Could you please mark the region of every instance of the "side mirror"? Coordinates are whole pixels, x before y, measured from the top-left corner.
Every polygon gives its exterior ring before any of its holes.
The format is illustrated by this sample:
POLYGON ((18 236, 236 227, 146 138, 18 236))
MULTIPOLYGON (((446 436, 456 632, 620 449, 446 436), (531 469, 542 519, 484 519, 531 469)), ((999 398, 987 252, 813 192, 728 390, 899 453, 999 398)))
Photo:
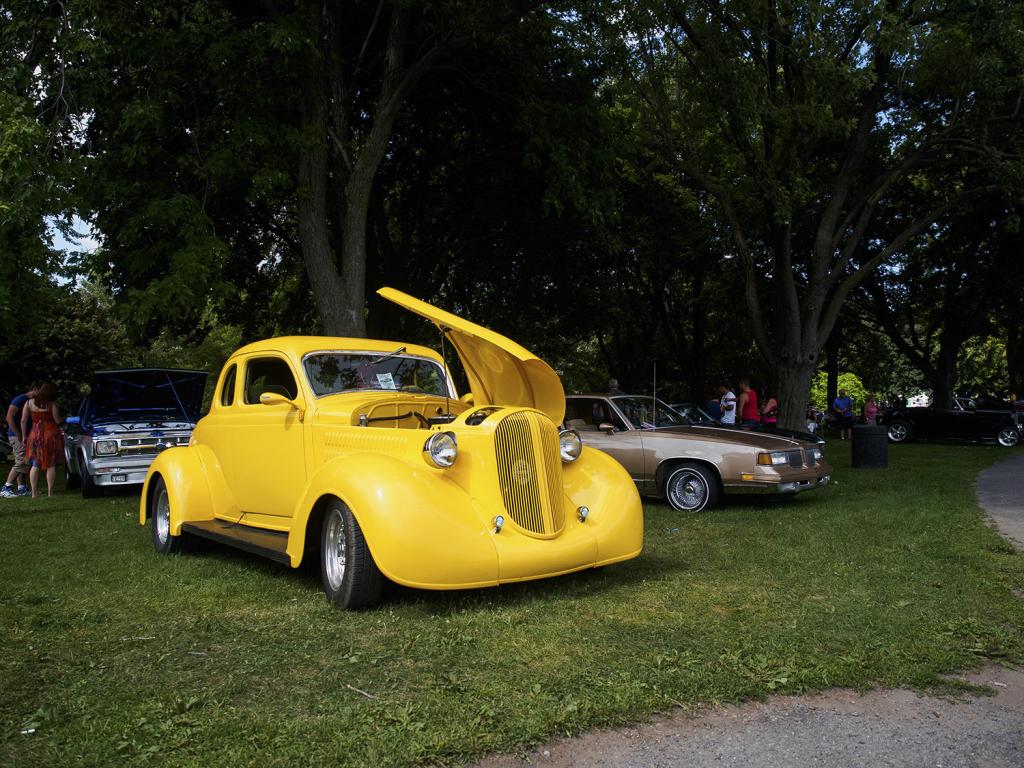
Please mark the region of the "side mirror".
POLYGON ((610 435, 615 432, 615 428, 613 424, 604 422, 599 425, 599 429, 610 435))
POLYGON ((304 410, 294 401, 281 394, 274 392, 265 392, 260 395, 260 403, 264 405, 274 405, 287 404, 297 411, 297 417, 299 421, 303 421, 304 417, 304 410))

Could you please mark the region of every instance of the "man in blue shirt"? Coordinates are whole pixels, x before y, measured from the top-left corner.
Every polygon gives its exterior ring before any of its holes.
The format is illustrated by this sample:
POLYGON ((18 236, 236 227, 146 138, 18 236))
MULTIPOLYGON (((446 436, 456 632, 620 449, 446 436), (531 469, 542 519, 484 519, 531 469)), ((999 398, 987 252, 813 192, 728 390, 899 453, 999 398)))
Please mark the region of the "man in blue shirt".
POLYGON ((841 439, 844 440, 848 439, 851 435, 854 416, 853 411, 853 403, 852 399, 848 397, 845 389, 838 389, 838 396, 833 402, 832 406, 834 414, 836 418, 836 424, 840 431, 841 439))
POLYGON ((21 426, 23 410, 29 400, 35 397, 39 385, 34 383, 29 391, 14 397, 7 409, 6 416, 6 425, 8 437, 11 444, 14 456, 14 464, 8 476, 6 483, 0 491, 0 498, 11 498, 30 494, 26 483, 29 467, 25 459, 25 448, 27 440, 27 435, 22 433, 21 426))

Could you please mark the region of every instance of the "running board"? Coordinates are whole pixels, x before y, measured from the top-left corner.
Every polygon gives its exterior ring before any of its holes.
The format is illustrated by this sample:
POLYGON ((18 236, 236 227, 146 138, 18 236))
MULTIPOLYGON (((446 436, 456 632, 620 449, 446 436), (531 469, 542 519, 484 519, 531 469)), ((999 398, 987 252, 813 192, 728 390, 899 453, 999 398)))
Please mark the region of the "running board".
POLYGON ((286 550, 288 542, 288 534, 239 524, 234 524, 220 520, 208 520, 182 523, 182 532, 190 534, 243 550, 291 566, 291 560, 286 550))

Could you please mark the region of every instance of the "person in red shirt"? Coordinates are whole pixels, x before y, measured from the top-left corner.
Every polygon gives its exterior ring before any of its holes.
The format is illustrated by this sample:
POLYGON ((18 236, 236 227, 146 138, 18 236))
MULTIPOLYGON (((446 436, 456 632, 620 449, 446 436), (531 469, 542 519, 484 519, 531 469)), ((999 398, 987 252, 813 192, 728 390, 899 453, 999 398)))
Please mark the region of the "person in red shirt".
POLYGON ((760 426, 761 418, 758 406, 758 400, 756 391, 750 385, 749 380, 742 378, 739 382, 739 387, 740 393, 737 404, 740 421, 743 426, 749 428, 757 428, 760 426))

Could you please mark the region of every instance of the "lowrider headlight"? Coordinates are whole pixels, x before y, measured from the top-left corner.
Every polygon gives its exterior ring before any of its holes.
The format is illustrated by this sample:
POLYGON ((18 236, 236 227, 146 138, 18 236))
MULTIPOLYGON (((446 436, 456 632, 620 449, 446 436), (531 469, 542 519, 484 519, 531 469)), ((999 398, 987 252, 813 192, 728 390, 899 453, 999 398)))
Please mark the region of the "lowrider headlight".
POLYGON ((97 456, 108 456, 117 454, 118 450, 118 445, 116 440, 100 440, 93 443, 93 453, 97 456))
POLYGON ((433 465, 440 468, 447 468, 453 465, 457 456, 457 439, 454 433, 446 431, 433 434, 429 437, 424 446, 424 457, 433 465))
POLYGON ((822 451, 818 448, 808 448, 807 450, 808 456, 811 462, 815 464, 821 463, 824 457, 822 451))
POLYGON ((564 430, 559 433, 560 453, 563 462, 568 463, 574 462, 580 456, 582 449, 582 443, 578 434, 573 430, 564 430))
POLYGON ((761 453, 758 456, 757 464, 765 466, 773 466, 788 464, 788 458, 786 452, 780 451, 775 452, 761 453))

